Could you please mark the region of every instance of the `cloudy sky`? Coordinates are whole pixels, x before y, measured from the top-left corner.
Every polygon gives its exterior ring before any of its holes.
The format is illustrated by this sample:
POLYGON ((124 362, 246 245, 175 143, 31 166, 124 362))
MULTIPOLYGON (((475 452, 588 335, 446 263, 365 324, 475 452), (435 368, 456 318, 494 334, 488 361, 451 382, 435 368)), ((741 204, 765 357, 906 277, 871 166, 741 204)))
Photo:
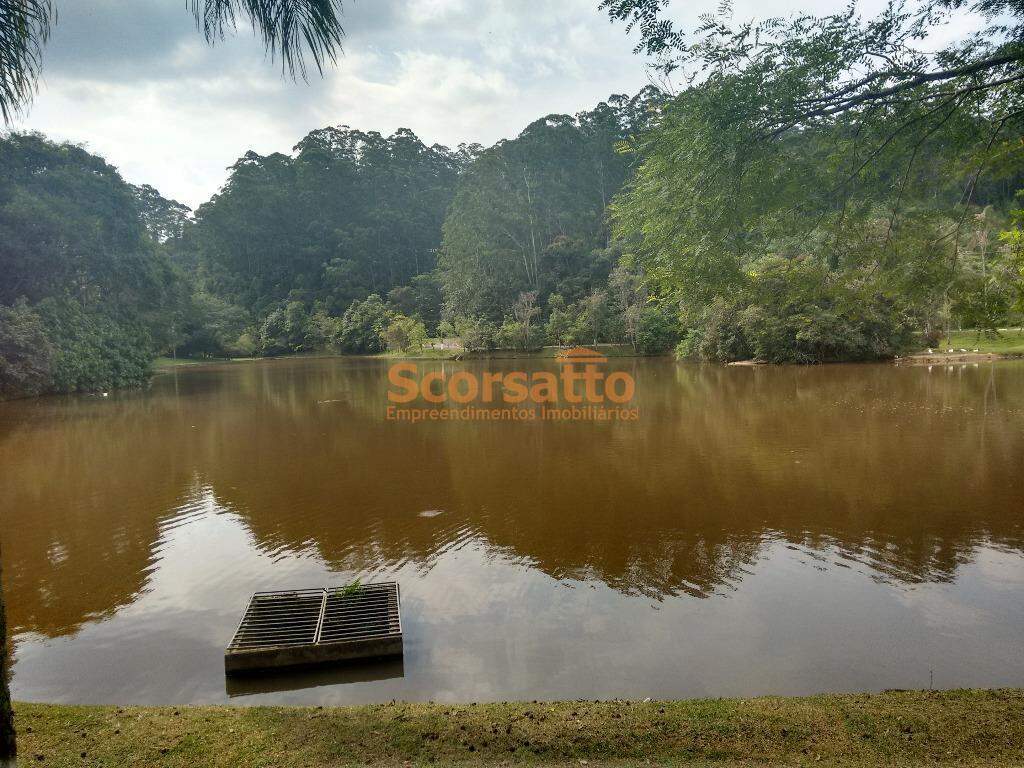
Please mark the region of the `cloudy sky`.
MULTIPOLYGON (((182 0, 58 0, 59 22, 45 50, 43 82, 30 112, 15 127, 39 130, 52 137, 82 143, 118 167, 129 182, 154 184, 163 194, 194 206, 209 198, 226 179, 226 167, 247 150, 287 152, 311 129, 340 124, 386 133, 408 126, 427 143, 492 142, 518 133, 532 120, 553 112, 571 113, 591 106, 612 93, 634 93, 648 82, 644 59, 631 54, 636 40, 597 9, 599 0, 350 0, 344 4, 345 50, 336 67, 304 84, 282 79, 279 67, 266 59, 260 41, 245 29, 214 47, 206 46, 182 0)), ((734 4, 736 18, 790 13, 794 5, 783 0, 744 0, 734 4)), ((718 0, 676 0, 672 15, 684 22, 717 7, 718 0)), ((804 0, 802 10, 824 12, 839 9, 846 0, 804 0)), ((882 0, 866 0, 865 12, 879 8, 882 0)))

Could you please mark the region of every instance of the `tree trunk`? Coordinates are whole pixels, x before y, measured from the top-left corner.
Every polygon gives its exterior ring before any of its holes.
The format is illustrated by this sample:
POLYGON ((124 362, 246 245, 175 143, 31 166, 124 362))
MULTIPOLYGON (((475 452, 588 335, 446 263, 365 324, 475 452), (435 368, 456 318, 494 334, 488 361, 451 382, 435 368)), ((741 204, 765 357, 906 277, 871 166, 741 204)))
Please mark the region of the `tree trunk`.
POLYGON ((0 766, 13 765, 16 752, 15 735, 13 716, 7 671, 8 652, 6 619, 2 580, 2 563, 0 563, 0 766))

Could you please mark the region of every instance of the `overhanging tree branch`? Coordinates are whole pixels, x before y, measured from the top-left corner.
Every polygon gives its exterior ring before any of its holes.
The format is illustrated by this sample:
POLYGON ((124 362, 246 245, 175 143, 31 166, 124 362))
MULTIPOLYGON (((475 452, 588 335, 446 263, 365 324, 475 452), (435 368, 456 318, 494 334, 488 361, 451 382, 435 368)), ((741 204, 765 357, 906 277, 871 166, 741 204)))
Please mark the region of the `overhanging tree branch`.
MULTIPOLYGON (((803 113, 803 118, 807 119, 817 116, 832 115, 845 111, 865 102, 879 100, 911 90, 926 84, 951 80, 966 77, 1013 63, 1024 61, 1024 50, 1016 49, 1014 53, 988 58, 962 67, 904 76, 908 78, 888 88, 867 91, 845 98, 839 98, 846 88, 826 96, 799 101, 796 103, 829 105, 803 113)), ((1020 79, 1020 74, 988 84, 982 87, 995 87, 1002 83, 1020 79)), ((897 72, 878 73, 879 77, 886 78, 897 77, 897 72)), ((869 78, 861 82, 870 82, 869 78)))

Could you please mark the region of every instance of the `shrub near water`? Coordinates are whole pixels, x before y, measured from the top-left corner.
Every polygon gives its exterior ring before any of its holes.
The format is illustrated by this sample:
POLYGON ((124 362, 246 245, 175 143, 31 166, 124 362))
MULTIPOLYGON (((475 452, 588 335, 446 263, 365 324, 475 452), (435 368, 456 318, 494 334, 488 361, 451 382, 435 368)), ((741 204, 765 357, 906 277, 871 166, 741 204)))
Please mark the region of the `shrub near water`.
POLYGON ((135 385, 145 381, 155 349, 167 345, 177 326, 175 271, 161 254, 143 219, 138 197, 112 166, 78 146, 51 142, 37 134, 10 133, 0 140, 0 397, 14 397, 53 391, 84 391, 135 385))
POLYGON ((87 392, 140 385, 148 379, 155 349, 147 328, 140 322, 112 317, 97 309, 87 310, 73 300, 47 298, 33 308, 22 299, 10 307, 0 306, 0 399, 29 396, 50 392, 87 392))
POLYGON ((647 306, 642 309, 636 338, 636 349, 643 354, 653 355, 669 352, 679 339, 679 324, 673 307, 659 306, 647 306))
POLYGON ((881 299, 871 304, 840 306, 824 298, 821 302, 782 308, 770 305, 731 303, 721 300, 714 303, 705 314, 692 325, 677 349, 678 356, 721 362, 755 359, 773 363, 819 363, 845 361, 867 361, 891 358, 906 350, 912 339, 909 328, 881 299))
POLYGON ((88 311, 75 302, 67 300, 46 299, 38 305, 48 337, 56 348, 53 363, 51 389, 64 392, 91 391, 140 385, 148 379, 151 363, 155 353, 148 330, 141 323, 113 318, 98 310, 88 311))
POLYGON ((0 306, 0 399, 19 396, 38 394, 46 389, 50 381, 53 352, 52 346, 46 336, 41 319, 22 298, 11 307, 0 306))
POLYGON ((718 297, 687 323, 687 333, 677 348, 679 356, 724 362, 751 358, 776 363, 817 363, 843 361, 864 361, 890 358, 908 349, 913 342, 912 319, 904 308, 858 274, 830 275, 819 264, 775 259, 768 260, 750 273, 744 290, 738 291, 735 298, 718 297))
POLYGON ((355 302, 345 311, 342 318, 339 345, 342 351, 360 354, 384 352, 386 348, 384 334, 392 319, 392 314, 379 295, 372 294, 364 300, 355 302))

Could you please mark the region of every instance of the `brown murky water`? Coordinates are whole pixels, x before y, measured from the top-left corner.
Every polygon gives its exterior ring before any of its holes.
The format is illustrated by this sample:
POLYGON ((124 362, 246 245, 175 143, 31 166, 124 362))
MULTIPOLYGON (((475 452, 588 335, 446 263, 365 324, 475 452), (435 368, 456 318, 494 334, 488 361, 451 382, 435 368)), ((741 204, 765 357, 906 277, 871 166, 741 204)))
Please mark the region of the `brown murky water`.
POLYGON ((301 359, 189 369, 158 376, 148 391, 0 404, 0 536, 14 651, 12 690, 18 699, 73 702, 317 702, 715 696, 917 687, 1024 686, 1024 364, 899 369, 887 365, 743 369, 677 364, 669 360, 612 360, 637 378, 638 422, 397 423, 385 420, 386 363, 374 360, 301 359), (251 591, 345 583, 354 578, 400 580, 406 636, 405 662, 225 683, 221 655, 251 591))

